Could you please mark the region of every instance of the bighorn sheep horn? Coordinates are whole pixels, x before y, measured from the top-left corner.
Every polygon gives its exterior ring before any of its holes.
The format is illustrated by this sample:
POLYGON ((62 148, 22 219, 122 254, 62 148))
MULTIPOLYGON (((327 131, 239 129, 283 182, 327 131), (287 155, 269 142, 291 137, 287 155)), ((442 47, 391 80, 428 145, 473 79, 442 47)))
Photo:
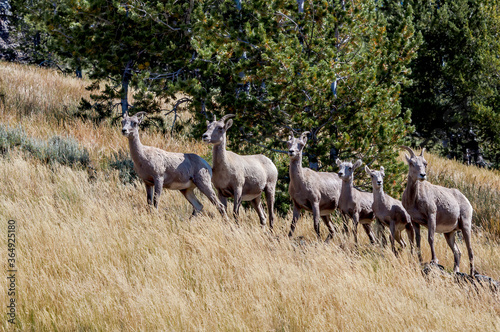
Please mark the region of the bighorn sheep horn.
POLYGON ((224 115, 221 119, 220 121, 225 122, 227 119, 232 118, 236 116, 235 114, 226 114, 228 115, 224 115))
POLYGON ((302 139, 308 135, 309 133, 310 135, 310 131, 306 131, 301 134, 301 139, 302 139))
POLYGON ((411 158, 412 157, 415 157, 416 156, 414 151, 410 148, 406 146, 402 145, 400 146, 399 147, 406 150, 410 153, 411 158))

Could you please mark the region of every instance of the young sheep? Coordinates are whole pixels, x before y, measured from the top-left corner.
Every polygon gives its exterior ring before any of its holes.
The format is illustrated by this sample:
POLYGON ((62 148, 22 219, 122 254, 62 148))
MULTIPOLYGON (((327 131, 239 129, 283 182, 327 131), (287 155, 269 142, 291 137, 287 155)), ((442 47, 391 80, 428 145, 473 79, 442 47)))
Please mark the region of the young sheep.
POLYGON ((122 134, 128 138, 131 155, 134 165, 134 169, 140 178, 145 182, 148 203, 158 209, 158 202, 163 188, 180 191, 191 204, 194 208, 193 215, 201 211, 203 206, 196 197, 194 193, 194 188, 198 188, 218 209, 221 214, 225 216, 223 205, 219 202, 215 193, 212 188, 211 183, 212 170, 208 163, 198 155, 168 152, 155 147, 146 146, 142 145, 139 136, 139 126, 146 112, 140 112, 130 118, 126 113, 122 121, 122 134))
POLYGON ((293 202, 293 216, 289 238, 293 235, 299 215, 302 209, 313 212, 314 228, 319 239, 320 237, 320 231, 319 218, 321 217, 329 230, 329 234, 326 241, 332 238, 334 230, 330 215, 337 209, 340 195, 341 181, 336 173, 316 172, 308 168, 302 168, 302 151, 307 142, 307 132, 302 133, 301 138, 295 138, 292 132, 287 143, 289 151, 290 161, 289 176, 290 174, 289 194, 293 202))
POLYGON ((469 254, 470 272, 471 276, 475 274, 473 255, 471 244, 471 225, 473 209, 469 201, 460 191, 431 184, 426 181, 426 174, 427 162, 423 157, 424 149, 418 157, 412 149, 406 146, 400 146, 409 152, 411 156, 405 155, 409 166, 408 179, 407 186, 402 197, 402 204, 410 215, 414 226, 417 248, 420 261, 422 261, 420 249, 420 225, 428 227, 428 239, 432 256, 431 263, 438 264, 435 252, 434 243, 434 237, 435 233, 444 233, 446 240, 454 255, 454 272, 458 272, 461 254, 457 244, 455 242, 455 234, 458 230, 462 231, 464 240, 469 254))
POLYGON ((202 138, 204 142, 213 144, 213 174, 212 181, 218 192, 219 199, 227 210, 227 197, 234 197, 234 215, 237 220, 242 201, 250 201, 253 207, 257 211, 262 226, 266 226, 266 218, 261 201, 262 192, 265 192, 269 217, 269 226, 272 230, 274 223, 274 207, 275 189, 278 176, 278 172, 276 167, 271 160, 263 155, 240 155, 226 150, 226 132, 232 126, 233 120, 228 119, 236 115, 229 114, 217 121, 215 116, 212 122, 207 121, 207 131, 203 134, 202 138))
POLYGON ((383 179, 385 176, 384 167, 380 166, 380 171, 370 170, 368 166, 365 166, 366 173, 371 177, 373 190, 373 203, 372 208, 375 216, 379 221, 390 229, 391 235, 390 239, 393 252, 396 253, 394 241, 396 240, 403 248, 406 244, 401 236, 401 230, 406 229, 407 234, 412 248, 413 248, 414 236, 414 231, 412 225, 410 216, 402 205, 401 201, 395 199, 384 193, 383 186, 383 179))
POLYGON ((353 232, 356 245, 358 243, 357 234, 357 229, 358 223, 362 224, 365 231, 369 238, 371 243, 375 243, 375 239, 371 228, 371 224, 375 217, 372 207, 373 203, 373 193, 363 192, 353 187, 353 180, 354 170, 363 164, 361 160, 358 160, 354 165, 350 162, 343 162, 337 158, 336 162, 339 167, 339 172, 338 174, 342 181, 342 185, 339 202, 339 207, 342 212, 352 218, 353 222, 353 232))

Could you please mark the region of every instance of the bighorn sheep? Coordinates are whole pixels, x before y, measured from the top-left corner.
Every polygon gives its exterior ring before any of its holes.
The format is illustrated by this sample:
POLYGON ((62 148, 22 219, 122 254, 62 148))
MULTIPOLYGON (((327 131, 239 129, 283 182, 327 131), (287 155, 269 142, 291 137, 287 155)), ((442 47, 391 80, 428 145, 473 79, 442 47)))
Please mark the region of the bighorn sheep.
POLYGON ((434 243, 434 237, 435 233, 444 233, 446 240, 454 255, 454 272, 458 272, 461 254, 457 244, 455 242, 455 234, 458 230, 462 231, 464 240, 469 254, 470 271, 471 275, 475 274, 473 255, 471 244, 471 225, 473 209, 467 198, 458 189, 452 189, 434 185, 426 181, 426 175, 427 161, 423 158, 424 148, 418 157, 412 149, 406 146, 400 146, 409 152, 411 156, 405 155, 409 166, 408 179, 407 186, 402 197, 402 204, 410 215, 414 226, 418 255, 421 262, 422 260, 420 249, 420 225, 428 227, 428 239, 432 256, 431 263, 438 264, 435 252, 434 243))
POLYGON ((392 250, 396 255, 395 245, 394 241, 397 241, 404 248, 406 244, 401 236, 401 230, 406 229, 407 234, 412 248, 413 248, 414 236, 414 232, 410 216, 404 208, 401 202, 384 193, 383 184, 383 179, 385 176, 384 167, 380 166, 380 171, 370 170, 368 166, 365 166, 365 171, 371 178, 373 190, 373 203, 372 208, 376 218, 383 224, 389 227, 392 236, 390 237, 392 250))
POLYGON ((278 176, 278 172, 276 167, 270 159, 263 155, 240 155, 226 150, 226 132, 232 126, 233 120, 229 119, 236 115, 228 114, 217 121, 215 116, 213 122, 207 121, 207 131, 201 136, 204 142, 213 144, 213 174, 212 181, 218 192, 218 197, 227 210, 227 197, 234 197, 234 215, 237 220, 242 201, 250 201, 253 207, 257 211, 262 226, 266 226, 266 218, 261 201, 262 192, 265 192, 269 217, 269 226, 272 230, 274 223, 274 210, 275 189, 278 176))
POLYGON ((131 117, 127 114, 123 115, 122 126, 122 134, 128 138, 131 155, 134 165, 134 169, 140 178, 145 182, 148 203, 158 209, 158 202, 163 188, 180 191, 191 204, 194 208, 193 215, 201 211, 203 206, 196 197, 194 193, 194 188, 198 188, 218 209, 221 214, 225 217, 225 212, 223 206, 218 200, 216 195, 212 188, 211 183, 212 170, 209 164, 202 158, 195 154, 173 153, 154 147, 142 145, 139 135, 139 126, 146 112, 140 112, 131 117))
POLYGON ((357 229, 358 223, 362 224, 365 231, 369 238, 371 243, 375 243, 375 239, 371 228, 371 224, 375 217, 372 209, 373 201, 373 193, 363 192, 353 187, 353 180, 354 170, 363 164, 361 160, 358 160, 354 165, 350 162, 343 162, 338 158, 336 162, 339 167, 339 176, 342 181, 339 203, 339 207, 343 214, 351 217, 353 221, 353 232, 356 245, 358 243, 357 234, 357 229))
POLYGON ((307 142, 307 135, 309 132, 305 131, 299 138, 295 138, 292 132, 287 143, 290 160, 289 176, 290 174, 289 194, 293 202, 293 217, 289 237, 293 235, 297 221, 300 216, 301 209, 313 212, 314 228, 319 239, 320 237, 320 229, 319 220, 321 216, 329 231, 326 241, 332 238, 334 230, 330 215, 333 212, 337 209, 340 195, 341 181, 336 173, 316 172, 308 168, 302 168, 302 152, 307 142))

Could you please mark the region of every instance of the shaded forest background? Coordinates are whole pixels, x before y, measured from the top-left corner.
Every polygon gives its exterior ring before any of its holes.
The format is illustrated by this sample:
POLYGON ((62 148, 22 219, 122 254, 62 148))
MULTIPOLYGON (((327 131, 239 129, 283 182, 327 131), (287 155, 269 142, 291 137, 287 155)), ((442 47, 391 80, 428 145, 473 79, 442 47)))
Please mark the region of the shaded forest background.
MULTIPOLYGON (((335 159, 360 158, 370 166, 385 165, 391 194, 401 192, 404 180, 404 166, 397 158, 397 145, 406 144, 427 148, 444 156, 487 167, 500 168, 499 105, 499 1, 474 0, 422 1, 314 1, 292 0, 262 1, 225 0, 186 1, 36 0, 0 2, 1 38, 0 46, 3 59, 53 67, 70 75, 84 76, 92 79, 90 100, 83 99, 72 115, 98 122, 115 120, 125 112, 149 111, 147 126, 171 135, 182 134, 197 138, 204 129, 206 119, 229 113, 236 113, 235 125, 228 137, 230 150, 248 153, 267 153, 278 166, 282 180, 286 183, 288 159, 283 153, 284 142, 290 132, 311 132, 304 160, 312 169, 332 171, 335 159), (193 116, 182 122, 176 115, 180 108, 189 110, 193 116)), ((282 185, 278 194, 278 206, 287 211, 286 185, 282 185)))

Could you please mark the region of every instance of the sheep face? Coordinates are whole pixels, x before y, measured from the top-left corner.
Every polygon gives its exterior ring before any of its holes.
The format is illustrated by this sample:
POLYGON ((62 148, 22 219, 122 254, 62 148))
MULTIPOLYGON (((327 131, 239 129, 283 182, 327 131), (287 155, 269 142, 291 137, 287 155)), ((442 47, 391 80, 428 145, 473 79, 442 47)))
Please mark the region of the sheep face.
POLYGON ((420 181, 425 181, 426 179, 426 175, 427 161, 424 159, 423 154, 423 150, 421 156, 416 156, 416 155, 409 157, 411 156, 406 155, 406 159, 408 163, 409 167, 409 174, 408 172, 409 177, 413 179, 417 179, 420 181))
POLYGON ((353 177, 354 170, 360 166, 361 166, 362 162, 361 160, 356 161, 355 165, 351 162, 344 161, 343 163, 339 158, 336 162, 339 167, 339 172, 338 174, 340 178, 344 181, 350 181, 353 177))
POLYGON ((294 138, 293 133, 289 136, 289 140, 287 141, 288 153, 288 154, 292 160, 295 160, 300 158, 302 154, 303 149, 305 146, 307 142, 307 136, 308 132, 303 132, 300 138, 294 138))
POLYGON ((139 124, 141 123, 143 118, 145 114, 145 112, 140 112, 131 117, 128 116, 128 113, 124 114, 122 122, 122 133, 125 137, 129 137, 133 135, 134 133, 138 133, 139 124))
POLYGON ((379 189, 383 188, 383 179, 385 176, 384 167, 380 167, 380 171, 370 170, 367 165, 366 167, 365 165, 365 170, 369 176, 370 176, 372 181, 372 185, 374 189, 379 189))
POLYGON ((211 122, 207 120, 207 130, 202 136, 203 142, 218 145, 225 141, 225 137, 227 130, 231 127, 233 123, 233 119, 229 119, 226 123, 225 120, 230 117, 235 117, 231 114, 225 116, 219 121, 217 121, 214 116, 214 121, 211 122))

